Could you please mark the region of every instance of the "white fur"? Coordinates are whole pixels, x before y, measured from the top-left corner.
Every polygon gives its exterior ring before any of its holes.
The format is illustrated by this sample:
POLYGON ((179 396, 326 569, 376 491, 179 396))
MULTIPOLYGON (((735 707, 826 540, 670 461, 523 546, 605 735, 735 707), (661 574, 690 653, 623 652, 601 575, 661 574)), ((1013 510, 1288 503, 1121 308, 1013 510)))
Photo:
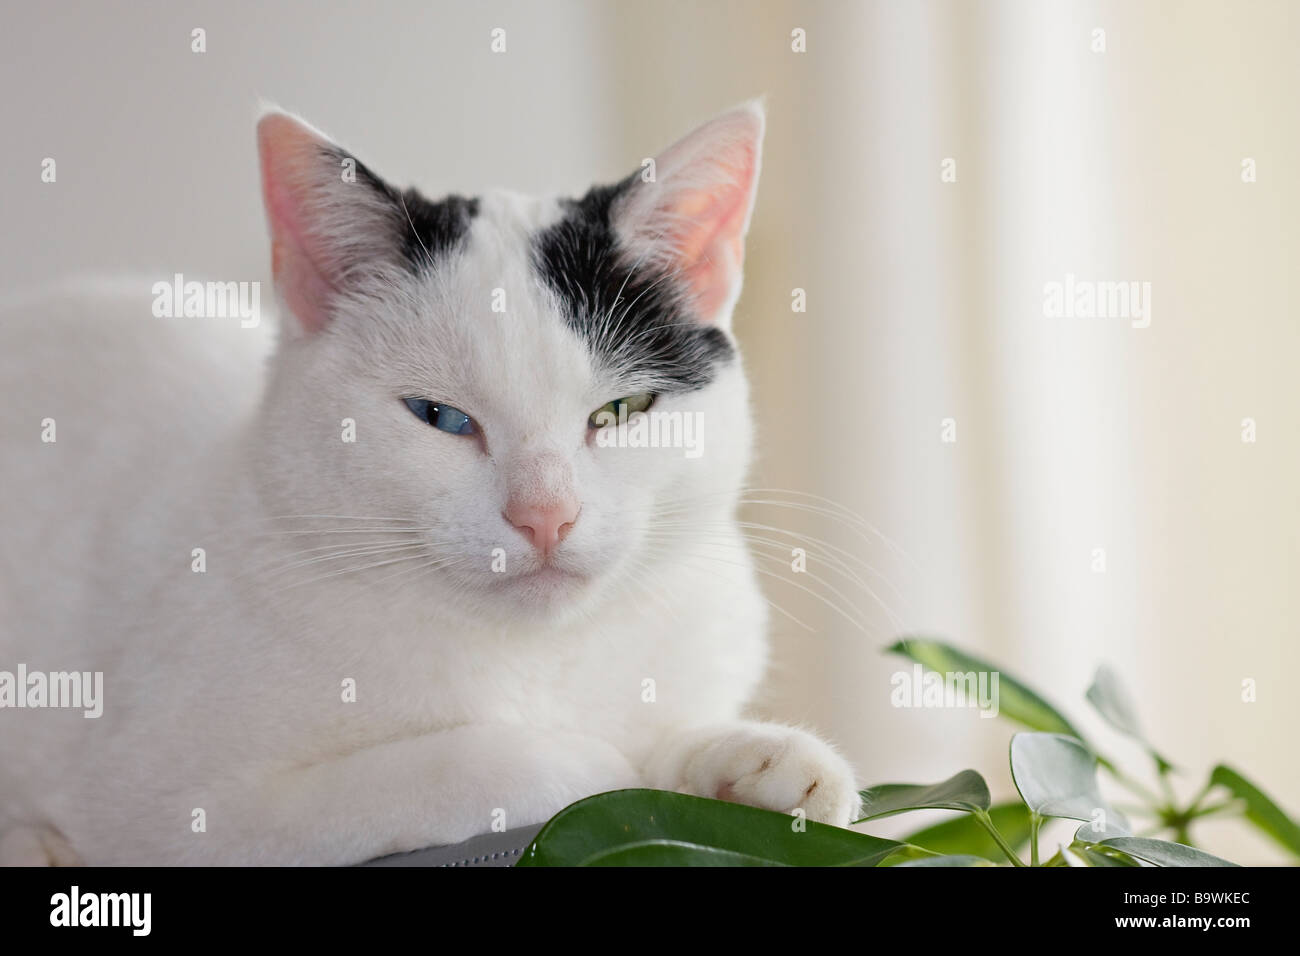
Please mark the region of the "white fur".
POLYGON ((739 720, 765 666, 766 607, 732 515, 752 443, 745 376, 736 362, 700 391, 662 404, 703 413, 708 424, 706 455, 691 461, 678 449, 599 449, 586 440, 585 419, 596 407, 637 388, 598 371, 522 258, 522 238, 557 214, 555 203, 498 193, 484 197, 467 252, 423 281, 385 288, 380 313, 372 295, 344 296, 326 330, 273 343, 268 321, 251 330, 221 319, 157 319, 150 314, 150 280, 79 286, 9 304, 0 315, 0 529, 0 669, 104 671, 104 715, 96 721, 72 710, 0 710, 0 862, 191 863, 345 864, 487 832, 499 810, 510 828, 542 821, 576 798, 612 788, 646 785, 731 798, 845 825, 858 805, 850 768, 829 746, 801 730, 739 720), (586 583, 522 580, 539 558, 500 514, 507 487, 567 483, 583 507, 555 560, 586 583), (429 429, 399 401, 413 394, 452 402, 482 422, 489 445, 429 429), (414 541, 424 550, 328 557, 340 542, 414 541), (508 313, 490 311, 491 289, 507 289, 508 313), (57 420, 57 443, 40 442, 43 418, 57 420), (206 573, 191 571, 193 548, 206 549, 206 573), (356 421, 356 443, 341 441, 342 419, 356 421), (495 548, 506 551, 507 572, 490 570, 495 548), (342 701, 344 680, 356 681, 356 703, 342 701), (191 828, 201 808, 207 831, 191 828))

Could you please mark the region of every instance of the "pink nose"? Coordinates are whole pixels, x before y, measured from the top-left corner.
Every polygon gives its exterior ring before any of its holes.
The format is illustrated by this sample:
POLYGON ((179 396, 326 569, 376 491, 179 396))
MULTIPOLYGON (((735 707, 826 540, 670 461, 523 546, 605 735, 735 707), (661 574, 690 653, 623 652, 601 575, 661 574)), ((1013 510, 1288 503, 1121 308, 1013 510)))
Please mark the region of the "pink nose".
POLYGON ((543 504, 512 499, 507 502, 504 514, 506 519, 529 538, 534 546, 545 555, 553 551, 569 532, 577 518, 579 509, 577 502, 570 499, 553 500, 543 504))

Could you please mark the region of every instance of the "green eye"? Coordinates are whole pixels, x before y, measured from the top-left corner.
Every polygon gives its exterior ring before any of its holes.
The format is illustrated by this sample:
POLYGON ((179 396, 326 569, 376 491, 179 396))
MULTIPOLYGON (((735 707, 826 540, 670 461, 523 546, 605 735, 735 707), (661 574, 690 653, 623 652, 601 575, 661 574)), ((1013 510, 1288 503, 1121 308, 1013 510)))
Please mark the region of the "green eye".
POLYGON ((614 425, 624 422, 634 413, 646 411, 653 403, 656 396, 650 393, 640 393, 606 403, 590 415, 588 423, 590 428, 597 429, 614 425))

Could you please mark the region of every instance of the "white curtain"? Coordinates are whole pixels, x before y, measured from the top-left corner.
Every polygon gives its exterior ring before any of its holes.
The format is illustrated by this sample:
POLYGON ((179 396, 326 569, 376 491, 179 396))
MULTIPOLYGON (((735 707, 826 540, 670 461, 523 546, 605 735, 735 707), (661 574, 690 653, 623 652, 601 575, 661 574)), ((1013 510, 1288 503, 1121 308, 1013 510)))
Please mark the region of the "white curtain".
MULTIPOLYGON (((933 780, 976 765, 1005 796, 1008 726, 968 711, 899 709, 890 705, 890 676, 905 664, 878 652, 900 630, 941 635, 1031 681, 1114 754, 1144 770, 1140 753, 1093 717, 1082 697, 1098 664, 1108 661, 1126 680, 1149 734, 1186 769, 1185 793, 1220 759, 1239 767, 1292 809, 1300 809, 1300 769, 1291 735, 1300 711, 1287 677, 1300 671, 1296 582, 1300 574, 1296 362, 1300 340, 1293 287, 1297 219, 1296 6, 1283 3, 964 3, 619 5, 608 26, 614 69, 606 93, 624 119, 632 150, 736 99, 767 93, 770 130, 738 327, 756 384, 762 455, 754 484, 823 495, 869 519, 890 541, 860 537, 798 511, 755 506, 746 517, 827 538, 876 566, 878 605, 861 591, 865 631, 791 585, 773 582, 770 596, 815 630, 776 617, 776 663, 765 704, 771 714, 815 724, 843 744, 868 781, 933 780), (1078 281, 1150 283, 1150 327, 1141 319, 1046 316, 1044 287, 1078 281), (806 290, 807 313, 791 312, 791 289, 806 290), (1257 421, 1257 442, 1242 442, 1245 418, 1257 421), (794 29, 805 30, 807 53, 791 50, 794 29), (1255 160, 1257 182, 1242 182, 1246 159, 1255 160), (1258 687, 1255 703, 1242 702, 1246 680, 1258 687), (956 442, 943 442, 944 419, 952 419, 956 442)), ((1273 848, 1233 826, 1204 831, 1216 848, 1242 859, 1277 860, 1273 848)))

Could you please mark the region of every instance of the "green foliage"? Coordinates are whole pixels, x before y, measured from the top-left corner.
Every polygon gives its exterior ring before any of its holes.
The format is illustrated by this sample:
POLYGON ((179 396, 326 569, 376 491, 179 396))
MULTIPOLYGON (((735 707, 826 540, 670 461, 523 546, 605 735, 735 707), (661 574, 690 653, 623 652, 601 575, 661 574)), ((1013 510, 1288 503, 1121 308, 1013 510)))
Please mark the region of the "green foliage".
MULTIPOLYGON (((919 846, 945 856, 971 854, 991 860, 1005 859, 999 844, 992 836, 989 829, 973 814, 964 814, 909 834, 904 839, 906 843, 919 846)), ((992 806, 987 813, 989 825, 1002 836, 1013 853, 1021 853, 1028 845, 1032 830, 1028 808, 1021 802, 1017 801, 992 806)))
POLYGON ((991 802, 987 785, 981 776, 973 770, 966 770, 945 781, 932 785, 904 785, 884 784, 861 791, 862 810, 859 822, 917 809, 950 809, 967 811, 988 810, 991 802))
POLYGON ((1138 741, 1143 745, 1162 772, 1172 769, 1172 765, 1161 756, 1146 740, 1141 731, 1135 708, 1118 678, 1108 666, 1102 665, 1097 671, 1092 684, 1086 693, 1086 699, 1109 724, 1120 732, 1138 741))
POLYGON ((989 663, 938 641, 911 637, 887 649, 939 673, 999 673, 998 712, 1030 729, 1011 736, 1009 772, 1022 801, 992 805, 986 780, 972 769, 935 784, 880 784, 863 790, 860 823, 915 810, 950 810, 961 815, 915 832, 898 842, 753 807, 656 790, 625 790, 597 795, 568 806, 546 824, 522 857, 519 866, 989 866, 998 864, 1084 867, 1235 866, 1189 844, 1192 822, 1211 814, 1234 813, 1300 859, 1300 825, 1250 781, 1224 765, 1217 766, 1196 798, 1185 805, 1177 800, 1168 779, 1174 768, 1142 735, 1135 707, 1115 675, 1103 666, 1087 693, 1087 700, 1114 729, 1140 742, 1149 754, 1162 796, 1136 782, 1098 753, 1046 699, 989 663), (1134 835, 1129 820, 1103 798, 1097 777, 1099 767, 1144 802, 1136 813, 1150 821, 1145 831, 1172 833, 1173 841, 1134 835), (1072 841, 1040 865, 1038 830, 1049 817, 1083 820, 1072 841), (1206 803, 1217 792, 1226 798, 1217 804, 1206 803))
POLYGON ((600 865, 776 865, 876 866, 903 848, 905 844, 748 806, 657 790, 622 790, 590 797, 564 809, 547 823, 518 863, 522 866, 600 865))
POLYGON ((1210 786, 1225 788, 1232 796, 1245 802, 1244 814, 1248 820, 1295 856, 1300 857, 1300 826, 1256 786, 1233 769, 1221 764, 1214 768, 1210 780, 1210 786))
POLYGON ((917 637, 908 637, 889 647, 887 651, 905 656, 938 674, 957 673, 999 673, 999 713, 1034 731, 1059 733, 1083 739, 1081 735, 1061 713, 1025 684, 989 662, 968 654, 939 641, 917 637))
POLYGON ((1096 777, 1096 757, 1076 738, 1047 733, 1021 733, 1013 736, 1010 745, 1010 764, 1013 781, 1030 812, 1041 817, 1056 817, 1088 821, 1100 816, 1124 825, 1122 814, 1110 808, 1101 797, 1096 777))

